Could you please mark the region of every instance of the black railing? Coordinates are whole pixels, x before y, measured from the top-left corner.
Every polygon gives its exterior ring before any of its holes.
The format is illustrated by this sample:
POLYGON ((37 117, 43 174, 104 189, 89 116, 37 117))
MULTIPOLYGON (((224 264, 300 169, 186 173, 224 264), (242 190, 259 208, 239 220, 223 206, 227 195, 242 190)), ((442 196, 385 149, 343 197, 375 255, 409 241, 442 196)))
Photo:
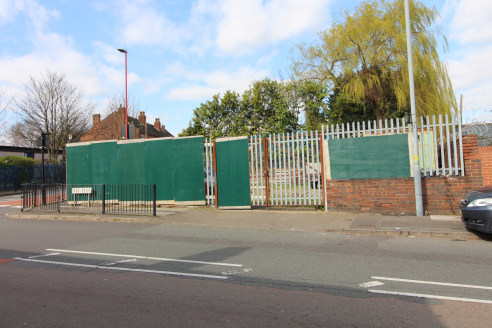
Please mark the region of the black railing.
POLYGON ((33 210, 37 211, 58 212, 72 212, 102 214, 119 214, 156 215, 156 184, 124 185, 100 184, 31 184, 29 185, 23 185, 22 206, 22 211, 28 211, 33 210))

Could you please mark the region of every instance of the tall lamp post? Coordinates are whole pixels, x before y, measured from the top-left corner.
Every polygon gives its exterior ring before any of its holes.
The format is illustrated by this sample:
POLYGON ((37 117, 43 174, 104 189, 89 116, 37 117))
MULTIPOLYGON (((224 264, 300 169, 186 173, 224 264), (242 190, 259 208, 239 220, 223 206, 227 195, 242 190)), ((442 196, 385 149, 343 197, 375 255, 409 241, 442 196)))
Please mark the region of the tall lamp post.
POLYGON ((125 54, 125 139, 128 140, 128 111, 127 92, 127 50, 123 49, 119 48, 121 49, 116 49, 120 52, 125 54))
POLYGON ((409 6, 409 0, 404 1, 405 14, 406 28, 407 48, 409 79, 411 111, 411 119, 413 139, 413 163, 414 183, 416 206, 416 216, 423 216, 423 205, 422 194, 421 175, 418 153, 418 135, 417 122, 415 98, 413 63, 413 59, 411 37, 410 11, 409 6))

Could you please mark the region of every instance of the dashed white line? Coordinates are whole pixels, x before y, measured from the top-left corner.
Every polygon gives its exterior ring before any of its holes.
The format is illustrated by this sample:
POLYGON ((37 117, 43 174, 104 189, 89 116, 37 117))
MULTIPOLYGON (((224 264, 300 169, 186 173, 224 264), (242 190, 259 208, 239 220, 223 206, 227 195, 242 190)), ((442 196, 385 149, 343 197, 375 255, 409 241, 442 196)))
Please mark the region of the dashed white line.
POLYGON ((81 251, 72 250, 52 249, 46 249, 47 251, 51 251, 65 253, 71 253, 91 255, 111 256, 116 257, 120 257, 131 258, 152 260, 163 261, 177 262, 186 263, 201 264, 208 265, 225 266, 238 267, 242 267, 242 264, 238 264, 215 262, 197 261, 191 260, 187 260, 166 258, 152 257, 133 255, 122 254, 106 253, 97 252, 81 251))
POLYGON ((30 259, 45 257, 53 256, 61 254, 59 253, 47 253, 49 254, 45 254, 33 256, 27 257, 30 259))
POLYGON ((384 285, 384 283, 377 281, 372 281, 368 282, 360 284, 358 285, 361 287, 367 288, 380 286, 384 285))
POLYGON ((414 297, 434 299, 445 300, 458 301, 476 303, 492 304, 492 301, 488 300, 477 299, 463 298, 455 297, 451 297, 436 295, 409 293, 408 293, 392 291, 372 290, 367 290, 372 293, 389 295, 402 296, 414 297))
POLYGON ((30 262, 42 263, 60 265, 71 266, 89 268, 93 268, 111 270, 124 271, 161 274, 178 276, 193 277, 215 279, 219 279, 224 280, 229 278, 226 276, 199 274, 187 273, 167 271, 149 270, 143 269, 136 269, 116 267, 99 265, 92 265, 76 263, 62 262, 50 261, 25 258, 15 258, 15 260, 30 262))
POLYGON ((418 284, 422 284, 435 285, 453 287, 470 288, 475 289, 492 290, 492 287, 488 286, 468 285, 464 284, 448 283, 443 282, 427 281, 416 280, 406 279, 395 278, 385 277, 372 276, 371 279, 383 280, 399 282, 413 283, 418 284))

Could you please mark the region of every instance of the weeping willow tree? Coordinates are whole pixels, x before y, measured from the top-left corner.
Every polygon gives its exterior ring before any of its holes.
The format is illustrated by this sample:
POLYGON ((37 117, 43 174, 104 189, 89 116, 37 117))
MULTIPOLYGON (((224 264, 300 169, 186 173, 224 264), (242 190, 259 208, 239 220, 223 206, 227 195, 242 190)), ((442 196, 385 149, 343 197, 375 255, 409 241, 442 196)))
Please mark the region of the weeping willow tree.
MULTIPOLYGON (((312 80, 326 84, 329 90, 347 102, 363 105, 366 110, 374 111, 375 117, 379 119, 388 117, 401 116, 410 106, 409 85, 405 25, 404 0, 374 0, 361 3, 353 13, 345 12, 344 20, 319 33, 319 42, 310 45, 304 44, 298 45, 299 56, 293 59, 293 71, 296 78, 312 80)), ((410 1, 411 29, 417 115, 428 115, 449 113, 457 108, 456 101, 445 63, 440 61, 438 49, 442 46, 444 52, 448 46, 445 36, 435 26, 440 13, 434 8, 429 8, 418 1, 410 1)))

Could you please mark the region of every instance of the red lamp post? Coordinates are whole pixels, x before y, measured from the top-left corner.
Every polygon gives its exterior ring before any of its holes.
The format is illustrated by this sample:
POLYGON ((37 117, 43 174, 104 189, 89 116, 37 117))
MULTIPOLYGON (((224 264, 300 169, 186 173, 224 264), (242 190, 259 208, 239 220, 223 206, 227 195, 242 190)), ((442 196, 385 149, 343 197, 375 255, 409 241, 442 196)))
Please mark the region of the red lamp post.
POLYGON ((128 140, 128 112, 127 93, 127 50, 123 49, 116 49, 120 52, 125 54, 125 139, 128 140))

